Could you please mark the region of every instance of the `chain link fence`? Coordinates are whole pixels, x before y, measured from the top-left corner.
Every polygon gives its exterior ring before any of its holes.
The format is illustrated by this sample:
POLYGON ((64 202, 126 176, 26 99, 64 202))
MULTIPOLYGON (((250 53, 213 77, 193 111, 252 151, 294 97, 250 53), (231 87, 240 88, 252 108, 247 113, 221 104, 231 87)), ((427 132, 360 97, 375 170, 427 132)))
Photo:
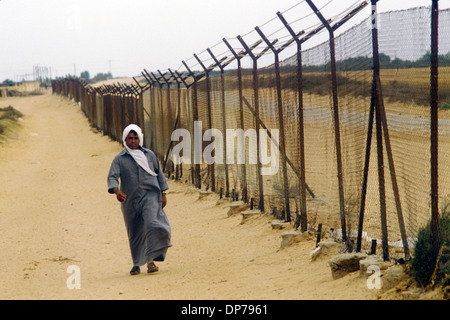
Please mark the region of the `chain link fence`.
POLYGON ((196 71, 183 60, 184 70, 149 72, 144 69, 141 76, 133 79, 136 83, 94 86, 76 79, 53 80, 53 92, 76 100, 95 128, 119 142, 123 128, 131 122, 143 127, 145 145, 157 154, 168 176, 252 205, 305 231, 315 230, 320 223, 323 231, 333 229, 350 249, 369 251, 374 239, 382 247, 385 260, 392 254, 409 256, 418 232, 434 214, 430 186, 438 178, 439 188, 439 206, 449 204, 450 176, 450 46, 450 10, 439 10, 439 54, 439 113, 439 159, 437 172, 430 159, 434 151, 432 141, 437 132, 433 130, 430 93, 434 90, 430 83, 430 67, 435 50, 431 47, 432 17, 430 8, 420 8, 376 14, 376 1, 372 1, 372 13, 356 25, 337 35, 338 29, 367 7, 367 1, 359 1, 338 16, 327 20, 310 0, 299 3, 322 22, 296 33, 280 12, 276 18, 289 36, 283 39, 266 37, 261 28, 255 28, 261 39, 249 44, 242 36, 232 41, 222 39, 229 51, 216 57, 208 48, 209 59, 202 60, 196 55, 196 71), (293 55, 280 60, 280 53, 287 48, 295 48, 293 55), (320 35, 324 40, 307 48, 302 48, 320 35), (273 62, 259 66, 263 59, 273 62))

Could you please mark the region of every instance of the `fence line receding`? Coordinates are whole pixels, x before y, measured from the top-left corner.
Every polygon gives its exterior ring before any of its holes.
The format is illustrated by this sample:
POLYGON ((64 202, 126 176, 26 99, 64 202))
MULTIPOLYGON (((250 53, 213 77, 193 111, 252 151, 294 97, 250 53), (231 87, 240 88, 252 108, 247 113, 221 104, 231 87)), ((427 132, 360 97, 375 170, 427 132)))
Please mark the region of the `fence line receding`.
POLYGON ((279 24, 275 32, 268 31, 268 22, 243 36, 224 38, 220 43, 183 61, 181 68, 150 72, 145 69, 133 82, 97 85, 71 78, 52 81, 53 92, 77 100, 94 128, 120 142, 122 129, 129 123, 135 123, 143 128, 146 146, 154 151, 168 176, 246 203, 293 224, 302 231, 315 230, 319 224, 322 230, 333 230, 350 250, 369 251, 375 239, 386 261, 393 254, 408 257, 419 229, 429 221, 436 227, 440 208, 449 203, 450 169, 450 107, 450 10, 438 10, 436 1, 432 1, 433 6, 377 14, 377 0, 358 1, 337 16, 328 17, 325 6, 315 6, 316 1, 306 0, 282 13, 278 12, 270 24, 279 24), (181 141, 180 136, 172 137, 173 132, 187 133, 191 143, 182 154, 173 152, 181 141), (362 21, 338 34, 356 16, 363 17, 362 21), (316 18, 316 22, 298 27, 307 18, 316 18), (214 161, 202 159, 206 152, 214 161), (291 18, 300 12, 303 18, 291 18), (290 50, 288 57, 279 58, 290 50), (250 42, 249 33, 256 37, 250 42))

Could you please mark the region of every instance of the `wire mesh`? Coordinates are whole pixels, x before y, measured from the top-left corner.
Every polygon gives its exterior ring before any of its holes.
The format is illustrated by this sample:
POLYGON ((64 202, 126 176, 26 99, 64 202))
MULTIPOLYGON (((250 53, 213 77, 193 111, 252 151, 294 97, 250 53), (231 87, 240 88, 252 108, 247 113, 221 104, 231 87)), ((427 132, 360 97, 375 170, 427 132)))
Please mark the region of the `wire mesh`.
MULTIPOLYGON (((266 212, 276 212, 276 218, 296 220, 300 213, 300 153, 299 100, 303 101, 303 132, 305 156, 305 180, 308 189, 306 203, 309 229, 313 229, 320 223, 325 228, 337 230, 343 227, 340 208, 343 204, 347 233, 351 241, 356 239, 363 197, 365 193, 363 238, 368 241, 382 238, 378 173, 384 169, 388 234, 392 250, 402 250, 399 207, 396 201, 394 183, 398 184, 399 196, 407 238, 413 240, 430 218, 430 58, 430 7, 380 13, 377 17, 381 72, 381 89, 387 121, 383 134, 390 139, 383 139, 383 168, 377 167, 377 146, 375 126, 369 128, 374 76, 373 67, 372 16, 333 38, 336 56, 336 97, 332 85, 332 60, 329 40, 301 51, 302 73, 298 72, 297 53, 278 62, 270 49, 263 58, 273 62, 261 68, 259 58, 247 53, 231 63, 225 73, 209 70, 206 76, 193 79, 193 73, 187 85, 152 85, 141 92, 139 96, 117 94, 109 92, 85 92, 86 88, 76 81, 53 82, 53 91, 82 102, 82 108, 95 127, 117 140, 121 140, 121 130, 128 122, 137 122, 143 126, 146 147, 153 150, 169 172, 178 178, 228 196, 235 195, 246 202, 251 200, 266 212), (182 151, 189 155, 180 163, 171 161, 170 150, 178 141, 171 141, 172 133, 180 128, 189 133, 190 149, 182 151), (337 142, 341 150, 343 193, 339 192, 337 142), (368 181, 367 190, 362 189, 366 163, 368 181), (339 125, 339 142, 336 138, 336 120, 339 125), (201 150, 200 159, 193 158, 196 150, 201 150), (272 169, 271 174, 262 175, 261 171, 272 169), (338 115, 333 112, 338 102, 338 115), (207 163, 208 156, 212 156, 213 162, 207 163), (297 91, 301 82, 302 92, 297 91)), ((448 174, 450 165, 450 10, 442 10, 439 14, 440 23, 439 36, 440 63, 439 74, 439 187, 441 208, 449 204, 450 178, 448 174)), ((252 53, 261 53, 265 47, 263 42, 252 53)), ((368 250, 369 242, 364 242, 363 250, 368 250)))

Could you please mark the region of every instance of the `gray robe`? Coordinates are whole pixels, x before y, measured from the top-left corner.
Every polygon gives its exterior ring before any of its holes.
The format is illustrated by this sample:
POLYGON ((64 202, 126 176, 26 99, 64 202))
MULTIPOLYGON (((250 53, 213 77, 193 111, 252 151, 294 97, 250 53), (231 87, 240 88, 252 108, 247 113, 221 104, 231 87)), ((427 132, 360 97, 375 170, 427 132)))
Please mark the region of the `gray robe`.
POLYGON ((127 231, 132 258, 134 266, 140 266, 151 260, 158 261, 164 261, 167 250, 171 245, 171 228, 167 217, 162 207, 162 192, 168 189, 167 182, 160 167, 158 159, 151 150, 145 148, 141 148, 148 160, 150 168, 159 175, 156 177, 151 175, 141 168, 125 149, 116 156, 111 165, 107 181, 109 193, 113 193, 114 188, 119 188, 119 177, 120 179, 120 190, 127 195, 126 201, 121 203, 121 207, 127 231))

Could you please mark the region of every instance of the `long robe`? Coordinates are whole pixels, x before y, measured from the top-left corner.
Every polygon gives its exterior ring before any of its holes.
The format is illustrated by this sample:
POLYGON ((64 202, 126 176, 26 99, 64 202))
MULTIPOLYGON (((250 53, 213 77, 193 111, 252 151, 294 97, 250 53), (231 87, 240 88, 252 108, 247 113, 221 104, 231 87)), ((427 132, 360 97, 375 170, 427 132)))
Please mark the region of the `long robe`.
POLYGON ((127 231, 132 258, 134 266, 140 266, 151 260, 158 261, 164 261, 168 249, 171 245, 171 227, 165 212, 162 208, 162 191, 168 190, 168 185, 161 169, 157 158, 151 150, 141 147, 140 150, 142 150, 147 158, 149 166, 158 176, 150 175, 140 167, 132 157, 125 149, 116 156, 112 162, 107 180, 109 193, 113 193, 114 188, 119 188, 119 178, 120 180, 120 190, 127 195, 126 201, 121 203, 121 207, 127 231))

